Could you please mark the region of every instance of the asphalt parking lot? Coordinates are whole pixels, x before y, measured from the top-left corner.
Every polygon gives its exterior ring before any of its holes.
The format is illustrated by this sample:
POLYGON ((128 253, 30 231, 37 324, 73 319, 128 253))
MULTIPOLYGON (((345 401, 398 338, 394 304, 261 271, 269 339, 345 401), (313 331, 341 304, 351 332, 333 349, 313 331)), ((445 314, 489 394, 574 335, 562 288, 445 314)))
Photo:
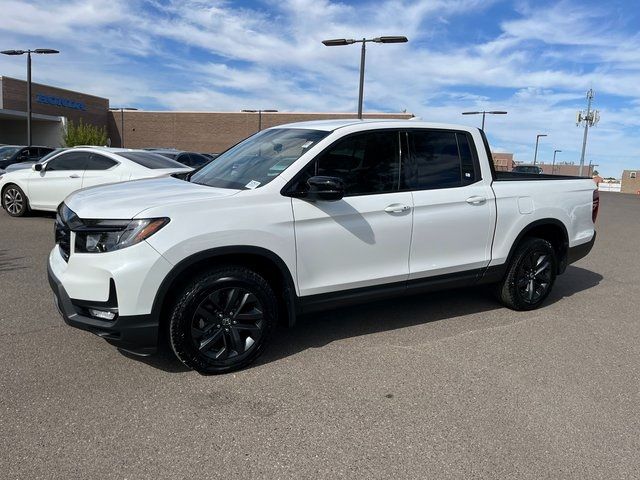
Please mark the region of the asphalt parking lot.
POLYGON ((566 270, 543 309, 519 314, 501 307, 482 289, 461 290, 369 305, 302 318, 294 330, 281 330, 267 353, 251 368, 226 376, 205 377, 185 369, 167 353, 144 360, 122 353, 95 336, 64 325, 54 306, 46 278, 46 257, 52 245, 53 218, 44 214, 15 220, 0 211, 0 474, 1 478, 353 478, 638 478, 640 470, 640 331, 639 315, 640 283, 640 196, 602 193, 597 245, 589 256, 566 270))

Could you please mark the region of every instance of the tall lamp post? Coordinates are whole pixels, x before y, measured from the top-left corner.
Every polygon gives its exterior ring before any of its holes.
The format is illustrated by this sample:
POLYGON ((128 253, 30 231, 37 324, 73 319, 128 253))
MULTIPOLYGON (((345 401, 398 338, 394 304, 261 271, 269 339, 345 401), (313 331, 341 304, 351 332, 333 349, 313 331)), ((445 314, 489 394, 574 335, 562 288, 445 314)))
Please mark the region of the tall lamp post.
POLYGON ((536 136, 536 140, 534 158, 533 165, 536 165, 537 160, 537 156, 539 140, 542 137, 546 137, 549 135, 545 134, 539 134, 536 136))
POLYGON ((14 56, 27 54, 27 145, 32 146, 32 118, 31 73, 31 53, 40 54, 56 54, 61 53, 57 50, 51 49, 35 49, 33 50, 8 50, 0 51, 2 54, 14 56))
POLYGON ((261 131, 262 127, 262 113, 277 113, 278 111, 279 110, 271 109, 244 109, 240 112, 247 113, 258 113, 258 118, 259 122, 258 127, 258 131, 261 131))
POLYGON ((462 115, 473 115, 482 114, 482 126, 481 128, 484 132, 485 126, 485 118, 486 114, 497 115, 505 115, 509 112, 503 111, 470 111, 468 112, 462 112, 462 115))
POLYGON ((554 174, 555 168, 556 154, 562 152, 562 150, 555 149, 553 155, 552 172, 550 173, 554 174))
POLYGON ((326 46, 342 46, 357 43, 362 43, 361 52, 360 71, 359 88, 358 111, 358 119, 362 119, 363 101, 364 75, 366 48, 366 43, 370 42, 379 43, 405 43, 409 40, 404 36, 383 36, 370 39, 364 38, 360 40, 352 39, 332 39, 321 41, 326 46))
POLYGON ((112 111, 120 111, 121 115, 120 136, 121 141, 120 143, 121 148, 125 148, 125 144, 124 121, 124 111, 135 111, 139 109, 132 107, 110 107, 109 110, 112 111))

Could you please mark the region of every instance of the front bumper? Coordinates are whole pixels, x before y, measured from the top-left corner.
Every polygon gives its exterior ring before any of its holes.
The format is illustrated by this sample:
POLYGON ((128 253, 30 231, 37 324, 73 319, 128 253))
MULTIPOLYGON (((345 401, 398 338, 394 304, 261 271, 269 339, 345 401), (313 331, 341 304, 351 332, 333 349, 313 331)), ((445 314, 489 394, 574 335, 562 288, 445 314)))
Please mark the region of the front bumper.
MULTIPOLYGON (((85 312, 86 306, 91 302, 83 301, 74 301, 70 298, 60 280, 55 276, 49 262, 48 267, 48 280, 54 294, 56 305, 65 322, 69 325, 98 335, 114 346, 138 355, 149 355, 157 352, 159 322, 152 314, 142 315, 118 316, 112 321, 101 320, 88 316, 85 312)), ((95 302, 98 308, 104 307, 104 302, 95 302)))

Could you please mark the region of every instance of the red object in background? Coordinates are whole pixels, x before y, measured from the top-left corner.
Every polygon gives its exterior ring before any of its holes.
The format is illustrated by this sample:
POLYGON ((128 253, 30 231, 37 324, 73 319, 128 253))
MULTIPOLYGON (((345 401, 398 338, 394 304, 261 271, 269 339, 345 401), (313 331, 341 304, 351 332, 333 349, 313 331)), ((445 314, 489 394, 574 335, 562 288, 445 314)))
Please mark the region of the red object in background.
POLYGON ((595 223, 598 215, 599 209, 599 192, 596 188, 593 193, 592 213, 592 217, 593 223, 595 223))

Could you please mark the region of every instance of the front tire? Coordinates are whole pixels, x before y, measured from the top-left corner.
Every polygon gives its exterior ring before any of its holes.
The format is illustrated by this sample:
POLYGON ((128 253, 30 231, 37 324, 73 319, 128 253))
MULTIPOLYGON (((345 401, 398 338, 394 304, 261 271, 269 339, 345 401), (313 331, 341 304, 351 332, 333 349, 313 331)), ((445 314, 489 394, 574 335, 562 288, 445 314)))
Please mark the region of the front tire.
POLYGON ((28 199, 21 188, 14 184, 9 184, 2 190, 2 206, 11 217, 21 217, 27 214, 29 210, 28 199))
POLYGON ((557 265, 557 258, 551 242, 538 238, 526 238, 518 248, 510 264, 506 275, 499 287, 498 291, 501 302, 506 306, 512 309, 521 311, 532 310, 540 307, 549 294, 556 279, 557 265))
POLYGON ((220 374, 240 369, 252 363, 265 349, 277 319, 277 300, 271 288, 261 276, 249 269, 237 266, 218 267, 201 275, 189 283, 178 296, 170 314, 169 325, 169 335, 171 346, 178 359, 187 366, 203 374, 220 374))

